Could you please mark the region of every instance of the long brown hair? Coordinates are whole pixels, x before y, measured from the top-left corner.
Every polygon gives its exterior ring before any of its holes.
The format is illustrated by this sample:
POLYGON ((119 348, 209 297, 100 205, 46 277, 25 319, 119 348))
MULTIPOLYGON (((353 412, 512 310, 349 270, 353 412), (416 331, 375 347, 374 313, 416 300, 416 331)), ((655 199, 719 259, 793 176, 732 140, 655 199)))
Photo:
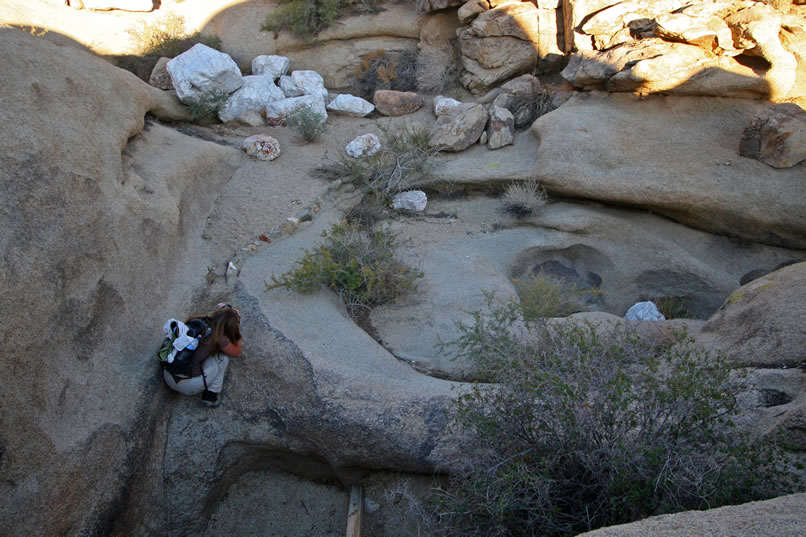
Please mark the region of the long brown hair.
POLYGON ((221 351, 221 340, 223 335, 233 344, 237 343, 241 338, 239 313, 233 308, 229 307, 225 307, 216 310, 210 314, 194 316, 188 319, 188 321, 195 319, 204 319, 212 329, 211 334, 202 341, 206 344, 212 344, 212 354, 217 353, 221 351))

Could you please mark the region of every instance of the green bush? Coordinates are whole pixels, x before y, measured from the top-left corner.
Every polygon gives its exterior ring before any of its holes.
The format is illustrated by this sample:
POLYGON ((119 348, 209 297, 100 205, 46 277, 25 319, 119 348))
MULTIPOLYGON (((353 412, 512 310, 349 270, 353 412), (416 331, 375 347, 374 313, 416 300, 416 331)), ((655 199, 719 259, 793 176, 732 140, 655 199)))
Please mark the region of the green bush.
POLYGON ((520 314, 529 322, 544 318, 559 317, 564 317, 584 309, 583 304, 586 296, 602 294, 600 289, 584 289, 572 283, 563 281, 559 282, 544 273, 537 273, 520 278, 512 279, 520 300, 517 306, 520 314))
POLYGON ((319 140, 321 136, 326 130, 326 116, 319 112, 309 104, 303 103, 297 106, 289 113, 285 119, 286 124, 291 127, 307 142, 313 142, 319 140))
POLYGON ((196 44, 201 43, 216 49, 220 49, 221 43, 220 37, 187 31, 183 17, 171 13, 152 23, 142 20, 126 30, 130 36, 136 55, 119 56, 112 58, 119 67, 129 70, 142 79, 147 81, 154 66, 160 57, 166 57, 173 58, 186 51, 196 44))
POLYGON ((284 30, 290 30, 297 38, 307 41, 311 41, 323 30, 335 21, 341 14, 346 2, 345 0, 281 0, 280 5, 267 16, 261 30, 277 32, 284 30))
POLYGON ((312 251, 305 250, 304 256, 295 262, 295 267, 278 278, 272 275, 272 283, 266 285, 266 291, 281 287, 303 293, 311 292, 324 285, 336 292, 354 317, 360 314, 362 308, 369 308, 392 301, 403 294, 416 288, 415 280, 423 276, 421 272, 402 263, 394 257, 396 238, 390 229, 367 230, 352 224, 343 223, 334 225, 329 232, 322 232, 325 242, 312 251))
POLYGON ((660 312, 666 319, 687 318, 691 317, 688 307, 688 298, 684 296, 665 296, 652 300, 660 312))
POLYGON ((381 149, 371 156, 355 159, 344 153, 339 154, 338 160, 329 160, 319 170, 324 176, 355 184, 370 191, 379 199, 384 199, 415 186, 417 180, 423 178, 433 166, 438 150, 430 146, 430 135, 422 128, 410 126, 398 129, 382 128, 381 149))
POLYGON ((374 14, 382 11, 381 5, 384 0, 280 0, 280 6, 274 10, 267 16, 261 29, 267 31, 278 32, 282 30, 289 30, 298 38, 305 41, 313 41, 319 33, 328 27, 339 18, 348 12, 359 15, 366 14, 374 14))
POLYGON ((461 335, 452 345, 457 356, 473 360, 485 380, 496 384, 478 384, 456 400, 452 418, 464 439, 452 461, 450 485, 436 493, 430 512, 436 536, 565 536, 658 514, 758 500, 793 491, 792 477, 783 472, 783 457, 771 444, 759 442, 737 431, 731 422, 740 388, 724 358, 696 351, 683 334, 673 346, 656 346, 625 329, 604 333, 589 325, 526 320, 516 304, 496 305, 491 296, 488 309, 474 314, 472 324, 460 324, 461 335))
POLYGON ((229 98, 229 93, 221 90, 208 90, 195 97, 189 97, 183 103, 188 107, 192 121, 196 121, 202 118, 209 116, 214 115, 223 104, 229 98))

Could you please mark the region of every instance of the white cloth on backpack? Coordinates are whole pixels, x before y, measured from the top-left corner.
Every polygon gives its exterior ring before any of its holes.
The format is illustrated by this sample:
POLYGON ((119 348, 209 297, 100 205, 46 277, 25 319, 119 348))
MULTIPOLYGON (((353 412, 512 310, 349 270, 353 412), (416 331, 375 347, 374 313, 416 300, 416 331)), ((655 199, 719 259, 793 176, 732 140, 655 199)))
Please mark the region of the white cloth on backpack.
POLYGON ((173 349, 166 359, 166 363, 172 363, 177 352, 184 349, 196 339, 187 335, 188 327, 182 322, 172 318, 165 323, 163 330, 166 336, 166 337, 173 338, 172 324, 176 323, 178 333, 172 344, 173 345, 173 349))

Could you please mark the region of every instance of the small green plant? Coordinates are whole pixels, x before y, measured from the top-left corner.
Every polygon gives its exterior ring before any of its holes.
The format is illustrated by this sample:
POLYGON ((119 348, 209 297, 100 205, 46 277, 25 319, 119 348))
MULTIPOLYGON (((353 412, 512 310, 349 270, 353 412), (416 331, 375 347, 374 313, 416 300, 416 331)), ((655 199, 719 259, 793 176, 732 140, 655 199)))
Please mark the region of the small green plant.
POLYGON ((429 145, 430 136, 425 129, 413 126, 394 129, 382 126, 381 149, 371 156, 358 159, 353 158, 344 153, 340 154, 338 160, 329 160, 319 170, 324 176, 355 184, 370 191, 380 199, 387 198, 414 186, 417 180, 423 178, 433 166, 435 157, 439 151, 429 145))
POLYGON ((218 110, 229 97, 229 93, 221 90, 208 90, 195 97, 187 98, 183 103, 188 107, 192 121, 196 121, 202 118, 215 114, 218 110))
POLYGON ((736 429, 731 420, 742 385, 735 379, 725 358, 698 351, 682 333, 673 345, 658 345, 623 327, 604 332, 588 324, 530 321, 514 303, 498 303, 488 294, 488 310, 473 313, 473 323, 460 323, 461 336, 451 344, 457 356, 473 361, 487 384, 478 384, 457 399, 452 416, 462 439, 451 462, 451 483, 432 498, 429 522, 441 536, 568 536, 604 526, 628 522, 652 515, 763 499, 794 490, 797 478, 786 472, 784 455, 772 445, 754 439, 736 429))
POLYGON ((393 55, 382 49, 378 49, 362 57, 354 73, 354 89, 357 94, 371 101, 376 90, 383 89, 391 89, 401 91, 411 91, 416 89, 416 51, 409 50, 393 55))
POLYGON ((329 26, 342 14, 342 10, 346 3, 345 0, 281 0, 279 7, 275 9, 267 16, 261 29, 267 31, 278 32, 282 30, 289 30, 298 38, 305 41, 312 41, 322 31, 329 26))
POLYGON ((549 198, 544 188, 534 179, 530 179, 524 182, 513 183, 508 186, 502 197, 503 202, 506 210, 511 213, 517 216, 527 216, 532 214, 549 203, 549 198))
POLYGON ((278 278, 272 275, 272 284, 266 283, 266 291, 281 287, 307 294, 324 285, 337 293, 353 317, 360 316, 361 310, 389 302, 416 288, 416 280, 424 276, 421 272, 402 263, 395 258, 396 235, 388 228, 368 230, 357 225, 346 223, 333 225, 330 231, 323 232, 324 242, 312 251, 305 250, 304 256, 295 262, 295 267, 278 278))
POLYGON ((600 289, 584 289, 575 284, 563 281, 558 281, 543 273, 537 273, 513 280, 519 299, 518 308, 526 321, 536 321, 543 318, 564 317, 583 309, 583 303, 586 296, 602 294, 600 289))
POLYGON ((667 319, 686 318, 691 317, 688 308, 688 298, 684 296, 665 296, 651 300, 656 306, 661 314, 667 319))
POLYGON ((287 125, 291 127, 307 142, 314 142, 319 140, 321 136, 326 130, 326 116, 307 103, 302 103, 297 106, 286 116, 285 121, 287 125))

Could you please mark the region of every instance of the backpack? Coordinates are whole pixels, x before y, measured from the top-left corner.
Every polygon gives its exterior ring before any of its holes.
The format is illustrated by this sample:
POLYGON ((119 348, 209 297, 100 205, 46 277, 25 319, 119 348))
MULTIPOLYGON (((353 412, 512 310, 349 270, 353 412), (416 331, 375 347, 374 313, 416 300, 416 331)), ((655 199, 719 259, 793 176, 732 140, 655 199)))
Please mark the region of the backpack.
POLYGON ((207 319, 197 317, 186 324, 171 318, 165 324, 163 328, 166 335, 160 348, 157 352, 156 356, 163 369, 165 369, 175 377, 186 378, 191 377, 192 358, 198 346, 199 341, 209 336, 212 330, 207 319))

